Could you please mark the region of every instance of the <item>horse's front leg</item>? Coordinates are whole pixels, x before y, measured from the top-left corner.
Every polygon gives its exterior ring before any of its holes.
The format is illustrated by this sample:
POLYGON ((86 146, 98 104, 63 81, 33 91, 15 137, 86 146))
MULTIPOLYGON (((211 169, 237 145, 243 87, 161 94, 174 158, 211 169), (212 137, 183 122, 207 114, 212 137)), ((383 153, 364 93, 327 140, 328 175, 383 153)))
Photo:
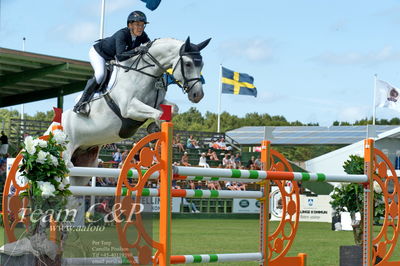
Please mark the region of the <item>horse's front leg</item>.
POLYGON ((121 113, 123 117, 128 118, 139 121, 143 121, 147 119, 154 119, 155 121, 159 121, 160 116, 162 115, 162 111, 156 109, 142 102, 135 98, 133 98, 125 110, 121 110, 121 113))

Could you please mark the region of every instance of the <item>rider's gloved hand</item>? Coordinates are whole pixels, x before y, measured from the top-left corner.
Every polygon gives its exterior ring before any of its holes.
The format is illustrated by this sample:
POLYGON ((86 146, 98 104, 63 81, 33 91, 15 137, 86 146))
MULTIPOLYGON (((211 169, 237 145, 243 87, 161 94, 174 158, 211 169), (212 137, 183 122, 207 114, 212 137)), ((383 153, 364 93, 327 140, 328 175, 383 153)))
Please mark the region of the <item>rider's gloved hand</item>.
POLYGON ((148 51, 148 47, 144 45, 140 45, 142 46, 139 46, 134 49, 135 51, 136 52, 142 54, 146 54, 148 51))

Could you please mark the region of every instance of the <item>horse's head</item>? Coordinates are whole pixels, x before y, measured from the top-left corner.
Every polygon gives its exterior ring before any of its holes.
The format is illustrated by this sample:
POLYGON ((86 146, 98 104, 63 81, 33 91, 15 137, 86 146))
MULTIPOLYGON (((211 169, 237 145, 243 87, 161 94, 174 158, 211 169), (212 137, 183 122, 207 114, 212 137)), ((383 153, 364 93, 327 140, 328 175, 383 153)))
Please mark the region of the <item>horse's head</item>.
POLYGON ((204 96, 201 79, 201 72, 203 65, 202 57, 200 52, 203 48, 207 46, 211 38, 204 41, 196 45, 197 44, 190 43, 190 38, 188 37, 185 43, 181 47, 179 51, 179 58, 175 65, 173 70, 173 74, 175 78, 180 84, 183 89, 188 95, 189 100, 195 103, 199 102, 204 96))

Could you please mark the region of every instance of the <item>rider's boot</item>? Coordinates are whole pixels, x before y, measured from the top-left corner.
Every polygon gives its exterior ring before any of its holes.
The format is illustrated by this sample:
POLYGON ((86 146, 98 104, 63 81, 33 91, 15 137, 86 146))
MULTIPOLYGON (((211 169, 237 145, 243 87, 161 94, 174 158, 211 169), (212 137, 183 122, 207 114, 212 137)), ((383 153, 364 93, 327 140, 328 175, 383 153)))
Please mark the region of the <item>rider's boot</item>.
POLYGON ((81 97, 72 110, 76 113, 88 116, 88 108, 85 108, 85 106, 90 100, 92 96, 99 86, 99 85, 96 81, 95 77, 92 78, 88 80, 88 81, 81 97))

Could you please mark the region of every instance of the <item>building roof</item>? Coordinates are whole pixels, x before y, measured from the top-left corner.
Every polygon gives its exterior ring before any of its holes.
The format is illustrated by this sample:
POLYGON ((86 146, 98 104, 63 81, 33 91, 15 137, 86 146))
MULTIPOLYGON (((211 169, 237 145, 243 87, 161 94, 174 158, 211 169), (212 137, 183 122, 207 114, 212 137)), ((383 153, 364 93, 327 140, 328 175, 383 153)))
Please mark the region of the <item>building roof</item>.
MULTIPOLYGON (((308 145, 325 144, 346 145, 354 143, 364 139, 367 135, 367 126, 333 126, 329 127, 313 126, 285 126, 273 127, 269 126, 265 127, 261 126, 250 126, 248 127, 243 127, 230 131, 226 132, 227 135, 242 145, 259 145, 263 139, 267 139, 271 141, 272 144, 289 145, 308 145)), ((400 127, 395 125, 376 125, 375 128, 376 134, 380 134, 387 131, 400 127)))
POLYGON ((67 95, 82 90, 85 86, 87 81, 92 75, 93 71, 89 62, 39 54, 8 49, 4 48, 0 48, 0 107, 4 107, 24 103, 67 95))

